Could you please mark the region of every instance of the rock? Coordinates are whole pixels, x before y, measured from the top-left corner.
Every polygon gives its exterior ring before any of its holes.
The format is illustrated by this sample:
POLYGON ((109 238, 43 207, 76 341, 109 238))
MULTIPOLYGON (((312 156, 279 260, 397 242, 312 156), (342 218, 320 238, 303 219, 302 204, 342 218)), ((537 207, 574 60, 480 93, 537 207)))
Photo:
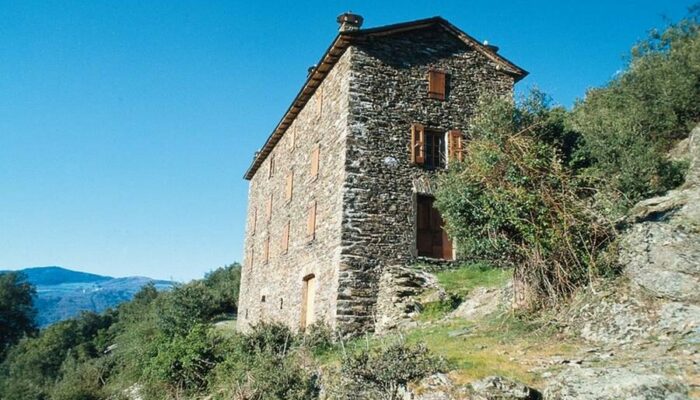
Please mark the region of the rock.
POLYGON ((467 299, 460 304, 458 308, 451 313, 451 317, 473 320, 494 312, 498 309, 500 302, 500 290, 495 288, 488 288, 480 287, 473 290, 467 299))
POLYGON ((625 266, 625 273, 634 283, 660 298, 681 302, 700 303, 700 125, 692 131, 686 143, 689 166, 684 184, 681 188, 671 191, 665 195, 645 200, 637 204, 631 211, 627 221, 632 226, 621 237, 620 263, 625 266))
POLYGON ((584 400, 616 400, 620 399, 635 400, 678 400, 688 398, 688 388, 684 385, 661 375, 643 372, 637 372, 624 368, 572 368, 566 370, 550 381, 543 394, 545 400, 567 400, 571 399, 584 400))
POLYGON ((424 379, 408 388, 400 388, 400 398, 403 400, 444 400, 469 399, 468 395, 465 388, 456 386, 448 376, 442 373, 438 373, 424 379))
POLYGON ((386 268, 380 278, 377 302, 377 311, 375 327, 375 332, 381 334, 399 328, 405 328, 415 324, 413 317, 419 313, 420 309, 419 297, 423 295, 430 295, 441 292, 441 288, 437 282, 435 276, 429 273, 401 266, 392 266, 386 268))
POLYGON ((519 382, 498 376, 491 376, 472 383, 473 397, 476 400, 514 400, 518 399, 533 400, 541 399, 541 395, 538 391, 527 386, 519 382))

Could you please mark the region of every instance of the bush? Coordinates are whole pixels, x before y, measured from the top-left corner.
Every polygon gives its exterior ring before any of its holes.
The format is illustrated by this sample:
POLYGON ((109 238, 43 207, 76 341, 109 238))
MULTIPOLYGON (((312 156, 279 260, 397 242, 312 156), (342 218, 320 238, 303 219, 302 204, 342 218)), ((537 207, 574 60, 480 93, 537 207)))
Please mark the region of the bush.
POLYGON ((670 26, 664 32, 652 31, 648 39, 638 44, 633 48, 627 69, 616 77, 606 87, 589 90, 584 100, 575 105, 571 118, 572 127, 582 134, 582 145, 577 154, 578 160, 584 160, 582 175, 589 183, 604 189, 598 199, 602 209, 617 217, 639 200, 665 192, 682 182, 684 165, 667 159, 665 155, 670 147, 700 121, 700 43, 700 26, 695 14, 670 26))
POLYGON ((317 399, 319 390, 317 376, 298 347, 299 342, 294 336, 289 328, 284 325, 273 323, 265 323, 254 326, 250 332, 243 335, 237 334, 226 340, 221 350, 225 357, 221 363, 217 365, 211 377, 212 385, 220 389, 214 391, 216 398, 227 399, 244 399, 248 400, 259 399, 317 399))
POLYGON ((541 93, 535 92, 521 104, 515 104, 509 100, 498 98, 484 98, 480 103, 469 132, 470 138, 466 145, 464 162, 455 164, 444 174, 440 175, 436 197, 436 205, 444 217, 449 234, 455 238, 464 256, 497 265, 514 266, 516 280, 525 283, 533 306, 540 306, 569 295, 578 287, 587 283, 596 270, 597 255, 612 237, 609 224, 595 215, 580 197, 581 190, 562 161, 563 141, 557 140, 568 135, 558 114, 549 109, 546 99, 541 93))
POLYGON ((440 358, 433 356, 425 345, 409 346, 402 342, 397 342, 386 346, 370 350, 365 350, 347 355, 343 359, 336 380, 329 382, 329 393, 332 398, 345 399, 388 400, 399 399, 399 387, 405 387, 409 382, 416 381, 446 369, 446 363, 440 358))
POLYGON ((239 292, 241 268, 239 264, 235 263, 218 269, 207 274, 204 280, 204 284, 209 288, 212 294, 212 299, 215 305, 212 309, 213 315, 229 314, 233 314, 237 313, 237 308, 239 292))
POLYGON ((209 371, 221 360, 221 356, 216 352, 217 344, 217 337, 208 333, 208 326, 203 324, 196 324, 187 335, 177 335, 172 338, 161 336, 156 342, 156 355, 149 361, 144 374, 149 382, 165 383, 172 393, 189 392, 197 392, 203 390, 206 386, 209 371))

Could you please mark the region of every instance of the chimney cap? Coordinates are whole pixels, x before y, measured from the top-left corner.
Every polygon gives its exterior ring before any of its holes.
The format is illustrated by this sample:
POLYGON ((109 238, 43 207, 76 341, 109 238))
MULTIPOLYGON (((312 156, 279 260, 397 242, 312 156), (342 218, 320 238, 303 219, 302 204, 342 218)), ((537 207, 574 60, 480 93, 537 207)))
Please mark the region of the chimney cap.
POLYGON ((339 29, 341 32, 346 31, 359 30, 364 20, 362 16, 358 14, 355 14, 349 11, 341 14, 337 17, 337 21, 340 25, 339 29))

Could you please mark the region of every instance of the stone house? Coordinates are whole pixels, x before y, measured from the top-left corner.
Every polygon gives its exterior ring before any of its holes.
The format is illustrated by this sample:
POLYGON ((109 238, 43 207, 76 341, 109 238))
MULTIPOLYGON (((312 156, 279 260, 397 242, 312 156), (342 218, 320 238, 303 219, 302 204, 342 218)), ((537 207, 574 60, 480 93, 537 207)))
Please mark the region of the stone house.
POLYGON ((457 251, 443 229, 440 215, 433 207, 434 175, 461 157, 463 135, 479 97, 486 93, 511 97, 514 84, 528 74, 499 54, 496 47, 481 43, 440 17, 361 30, 362 17, 347 13, 337 17, 341 29, 316 66, 310 68, 306 82, 244 175, 250 181, 238 323, 241 330, 261 321, 280 321, 298 329, 322 320, 345 336, 374 330, 378 281, 384 266, 413 263, 421 257, 453 261, 457 251))

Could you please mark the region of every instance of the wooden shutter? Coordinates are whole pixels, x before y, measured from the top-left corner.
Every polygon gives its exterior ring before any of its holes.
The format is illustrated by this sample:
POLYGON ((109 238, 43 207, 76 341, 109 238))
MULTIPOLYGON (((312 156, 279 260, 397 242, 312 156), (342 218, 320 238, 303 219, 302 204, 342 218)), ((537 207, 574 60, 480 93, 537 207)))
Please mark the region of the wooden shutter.
POLYGON ((425 157, 425 130, 423 124, 414 123, 411 127, 410 161, 414 164, 421 165, 424 163, 425 157))
POLYGON ((252 216, 251 231, 251 235, 255 235, 256 231, 257 219, 257 207, 254 207, 253 210, 252 216))
POLYGON ((312 178, 316 178, 318 174, 319 171, 320 145, 317 144, 313 149, 311 153, 310 160, 311 164, 310 167, 310 171, 312 178))
POLYGON ((290 139, 289 137, 290 146, 290 150, 294 150, 295 149, 296 141, 296 127, 295 129, 294 127, 289 129, 290 139))
POLYGON ((434 70, 430 70, 428 73, 428 97, 434 99, 445 100, 446 96, 446 74, 444 71, 434 70))
POLYGON ((272 213, 273 195, 274 194, 270 193, 267 203, 267 222, 270 222, 271 220, 272 213))
POLYGON ((311 241, 315 238, 316 216, 316 210, 317 206, 315 201, 310 203, 308 210, 307 227, 307 235, 311 241))
POLYGON ((290 171, 287 176, 286 182, 285 195, 285 200, 289 202, 292 198, 293 190, 293 171, 290 171))
POLYGON ((447 136, 448 158, 448 162, 455 160, 458 161, 462 161, 463 153, 463 136, 461 131, 457 130, 449 130, 447 136))
POLYGON ((290 222, 287 222, 284 229, 282 236, 282 251, 285 255, 286 254, 288 250, 289 240, 290 226, 290 222))
POLYGON ((265 240, 263 250, 263 258, 265 263, 267 263, 269 260, 269 235, 265 240))

